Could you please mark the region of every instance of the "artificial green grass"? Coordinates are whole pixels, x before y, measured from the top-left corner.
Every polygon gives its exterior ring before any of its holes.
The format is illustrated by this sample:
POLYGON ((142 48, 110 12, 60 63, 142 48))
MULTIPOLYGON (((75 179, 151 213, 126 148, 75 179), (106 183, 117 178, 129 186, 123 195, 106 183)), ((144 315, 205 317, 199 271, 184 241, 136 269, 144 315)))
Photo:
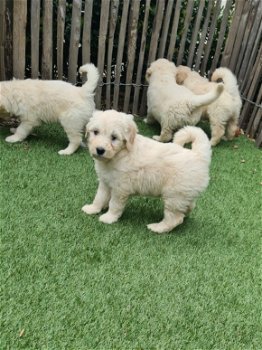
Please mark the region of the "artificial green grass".
MULTIPOLYGON (((122 218, 114 225, 104 225, 98 221, 98 216, 87 216, 80 210, 83 205, 92 201, 96 191, 97 181, 92 160, 84 148, 69 157, 57 155, 57 151, 66 146, 67 138, 59 125, 43 125, 25 143, 9 145, 3 141, 9 130, 4 129, 0 132, 1 158, 1 349, 123 349, 237 349, 261 349, 261 297, 259 288, 261 261, 261 168, 261 153, 251 141, 242 136, 231 142, 223 142, 214 149, 211 170, 211 180, 207 191, 200 197, 194 210, 184 223, 168 235, 156 235, 147 230, 146 224, 162 219, 162 202, 158 199, 136 197, 130 199, 122 218)), ((152 136, 157 130, 138 122, 142 134, 152 136)))

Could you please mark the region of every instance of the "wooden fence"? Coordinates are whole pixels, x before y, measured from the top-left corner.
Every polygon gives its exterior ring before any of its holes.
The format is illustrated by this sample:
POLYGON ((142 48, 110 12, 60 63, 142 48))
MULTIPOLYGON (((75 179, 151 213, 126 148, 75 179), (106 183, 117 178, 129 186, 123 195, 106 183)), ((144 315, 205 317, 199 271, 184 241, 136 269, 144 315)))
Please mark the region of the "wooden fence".
POLYGON ((90 61, 97 65, 102 77, 101 83, 96 94, 97 108, 113 108, 140 115, 146 115, 146 94, 145 71, 148 65, 157 58, 164 57, 174 61, 177 65, 184 64, 208 76, 218 66, 228 66, 237 76, 243 101, 243 106, 240 118, 240 125, 250 137, 255 138, 258 146, 262 145, 262 110, 261 106, 262 92, 261 82, 262 68, 262 1, 257 0, 100 0, 0 0, 0 81, 14 77, 22 79, 28 77, 46 79, 64 79, 74 84, 78 82, 77 70, 80 65, 90 61))

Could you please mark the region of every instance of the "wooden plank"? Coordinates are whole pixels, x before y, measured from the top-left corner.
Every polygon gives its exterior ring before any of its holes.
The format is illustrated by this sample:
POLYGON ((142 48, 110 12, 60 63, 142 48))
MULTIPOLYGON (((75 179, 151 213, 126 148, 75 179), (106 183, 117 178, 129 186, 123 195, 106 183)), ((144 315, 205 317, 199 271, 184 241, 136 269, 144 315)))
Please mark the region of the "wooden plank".
POLYGON ((4 0, 2 1, 0 1, 0 81, 4 80, 6 79, 5 68, 5 46, 6 26, 5 17, 6 5, 6 1, 4 0))
POLYGON ((174 16, 171 33, 170 41, 167 55, 167 59, 173 61, 173 57, 175 49, 177 33, 180 15, 181 3, 182 0, 177 0, 176 3, 175 11, 174 16))
POLYGON ((243 39, 249 12, 250 7, 250 3, 246 0, 241 16, 241 20, 238 27, 236 35, 237 35, 237 41, 236 39, 231 54, 229 65, 229 67, 234 73, 236 66, 239 56, 240 50, 243 43, 243 39))
POLYGON ((258 19, 257 22, 258 16, 258 1, 253 1, 250 5, 249 12, 242 42, 236 65, 235 70, 234 69, 236 75, 239 75, 240 70, 243 60, 245 54, 246 56, 252 52, 252 43, 254 43, 255 39, 253 34, 253 41, 252 38, 252 33, 255 32, 256 34, 259 26, 258 19))
POLYGON ((5 80, 9 80, 13 78, 13 33, 12 29, 13 15, 13 1, 11 0, 6 0, 5 17, 5 35, 4 48, 5 60, 4 58, 5 66, 5 80))
POLYGON ((35 0, 31 2, 31 77, 35 79, 39 77, 39 47, 40 25, 40 0, 35 0))
POLYGON ((210 22, 211 11, 214 6, 215 2, 214 1, 216 0, 210 0, 208 3, 207 14, 206 14, 204 23, 203 28, 200 35, 200 42, 197 51, 195 64, 194 69, 196 71, 200 70, 199 69, 201 60, 203 56, 203 50, 206 39, 207 32, 208 28, 209 20, 210 22))
POLYGON ((41 73, 42 79, 52 79, 53 65, 53 44, 52 40, 53 28, 53 4, 52 0, 45 0, 43 3, 43 39, 42 62, 42 71, 41 73))
POLYGON ((13 18, 15 19, 13 22, 13 73, 14 77, 20 79, 24 79, 25 75, 25 59, 26 39, 26 35, 27 13, 27 0, 22 1, 15 1, 13 4, 13 18))
MULTIPOLYGON (((140 4, 140 0, 133 0, 131 4, 131 19, 129 29, 128 49, 127 58, 127 67, 126 80, 126 84, 131 84, 132 82, 132 78, 134 66, 136 49, 137 35, 137 30, 139 15, 140 4)), ((130 99, 131 87, 130 85, 127 85, 125 89, 124 106, 123 110, 126 114, 128 112, 130 99)))
POLYGON ((257 138, 256 139, 256 143, 257 147, 261 147, 262 145, 262 123, 260 120, 260 127, 257 138))
POLYGON ((189 26, 192 19, 192 14, 194 6, 194 1, 188 1, 187 7, 186 10, 186 15, 184 20, 184 24, 182 37, 180 41, 179 50, 176 64, 179 65, 181 64, 183 59, 185 47, 188 31, 189 26))
POLYGON ((195 50, 196 46, 197 38, 199 34, 199 30, 201 22, 203 11, 205 4, 205 0, 200 0, 199 6, 193 29, 192 36, 190 39, 189 55, 188 56, 187 62, 187 66, 192 67, 193 61, 195 54, 195 50))
POLYGON ((219 16, 221 9, 221 0, 219 0, 216 2, 216 6, 214 10, 214 13, 211 20, 211 25, 209 29, 208 35, 207 44, 205 48, 204 55, 201 65, 201 74, 203 75, 205 74, 207 69, 207 65, 211 49, 214 35, 217 23, 217 20, 219 16))
POLYGON ((175 0, 169 0, 167 6, 163 23, 163 27, 161 36, 160 41, 158 53, 158 58, 161 58, 165 56, 165 50, 168 33, 171 17, 174 1, 175 0))
POLYGON ((249 30, 249 35, 247 40, 247 44, 244 48, 244 53, 243 51, 244 56, 241 65, 237 66, 236 71, 238 75, 239 84, 242 85, 244 82, 244 78, 249 76, 251 67, 252 67, 255 60, 255 54, 257 51, 258 46, 261 40, 262 30, 262 23, 261 25, 262 17, 262 2, 259 1, 257 10, 255 13, 254 24, 253 21, 253 16, 251 15, 248 22, 248 26, 247 31, 249 30))
POLYGON ((261 103, 262 99, 262 86, 261 84, 260 88, 256 102, 257 105, 260 105, 260 107, 255 106, 253 110, 252 114, 249 120, 248 124, 246 128, 246 133, 248 134, 252 137, 254 137, 258 129, 259 123, 262 116, 262 107, 261 103), (260 119, 259 117, 260 115, 260 119))
POLYGON ((228 20, 232 4, 232 0, 227 0, 225 8, 224 8, 222 20, 220 28, 219 34, 216 45, 216 48, 213 60, 212 59, 211 72, 213 72, 217 67, 217 65, 220 58, 222 46, 224 42, 225 34, 228 24, 228 20))
POLYGON ((151 0, 146 0, 145 14, 144 15, 143 26, 141 40, 139 56, 136 75, 136 85, 134 95, 133 107, 132 112, 133 114, 137 114, 138 110, 139 92, 140 94, 141 89, 142 88, 137 85, 141 85, 141 80, 143 67, 145 51, 147 34, 148 26, 148 20, 149 16, 150 4, 151 0))
POLYGON ((123 56, 123 52, 125 43, 126 32, 128 13, 129 5, 130 1, 129 0, 125 0, 123 4, 123 5, 120 28, 119 35, 119 39, 117 55, 117 59, 115 71, 114 92, 113 103, 113 107, 114 109, 118 109, 119 94, 120 86, 119 87, 120 81, 121 69, 123 56))
POLYGON ((243 83, 240 87, 241 90, 245 96, 247 95, 252 83, 252 78, 254 77, 257 66, 260 64, 262 65, 262 61, 261 63, 262 57, 262 44, 260 41, 260 46, 259 50, 256 51, 255 57, 255 61, 252 66, 252 68, 249 75, 245 85, 243 83))
POLYGON ((89 63, 91 59, 91 30, 92 18, 93 4, 93 0, 85 0, 84 24, 83 28, 82 45, 82 64, 89 63))
POLYGON ((114 37, 118 15, 119 4, 119 0, 112 0, 111 5, 110 13, 109 32, 108 40, 107 61, 107 69, 106 84, 107 82, 106 91, 106 108, 109 109, 111 108, 111 84, 112 68, 111 70, 112 64, 112 57, 113 49, 114 37))
POLYGON ((241 16, 243 8, 245 4, 245 1, 236 1, 235 7, 236 6, 234 14, 230 28, 229 33, 227 37, 226 43, 221 63, 221 66, 229 67, 230 63, 231 55, 233 51, 234 44, 237 39, 237 37, 238 27, 241 20, 241 16))
POLYGON ((69 59, 68 78, 69 82, 75 84, 77 75, 78 57, 80 39, 81 21, 82 0, 73 0, 72 15, 71 27, 70 40, 69 59))
MULTIPOLYGON (((161 0, 158 0, 157 5, 156 15, 154 19, 152 34, 150 42, 150 47, 147 65, 149 66, 155 59, 156 57, 159 36, 162 24, 163 17, 165 6, 165 2, 161 0)), ((146 111, 146 105, 147 89, 145 86, 143 89, 142 101, 141 102, 140 115, 144 115, 146 111)))
MULTIPOLYGON (((97 66, 99 71, 102 78, 103 80, 104 65, 106 42, 108 27, 108 19, 109 15, 110 1, 106 0, 102 0, 101 6, 100 21, 99 31, 98 52, 98 62, 97 66)), ((97 89, 95 99, 97 108, 100 109, 101 107, 101 101, 102 87, 99 86, 97 89)))
POLYGON ((58 79, 62 80, 64 75, 63 72, 64 66, 63 62, 64 58, 64 32, 65 28, 66 8, 66 0, 59 0, 57 11, 57 65, 58 79))

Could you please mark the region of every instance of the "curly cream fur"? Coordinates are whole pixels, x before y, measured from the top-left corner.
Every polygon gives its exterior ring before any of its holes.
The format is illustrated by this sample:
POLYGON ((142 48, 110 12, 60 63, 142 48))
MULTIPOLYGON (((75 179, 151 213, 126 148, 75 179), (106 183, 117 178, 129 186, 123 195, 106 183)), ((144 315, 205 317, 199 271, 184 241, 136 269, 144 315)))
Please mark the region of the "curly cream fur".
POLYGON ((242 104, 236 78, 230 70, 222 67, 215 70, 211 78, 212 82, 208 81, 208 79, 201 77, 196 71, 191 71, 189 67, 183 66, 178 66, 177 68, 176 81, 192 91, 194 94, 203 94, 211 90, 216 85, 215 81, 222 79, 224 84, 224 90, 217 100, 204 108, 203 111, 202 116, 207 116, 210 122, 211 130, 211 144, 214 146, 219 143, 222 137, 225 139, 229 140, 233 139, 238 128, 238 121, 242 104))
POLYGON ((137 134, 137 128, 132 116, 112 110, 102 112, 95 112, 87 126, 89 152, 95 161, 95 167, 99 181, 97 193, 92 204, 86 205, 81 209, 88 214, 97 214, 108 207, 108 211, 100 216, 99 220, 105 223, 110 224, 117 221, 122 214, 129 196, 134 195, 157 196, 162 198, 164 202, 164 217, 161 222, 148 225, 149 230, 159 233, 168 232, 183 222, 184 216, 192 210, 200 193, 206 189, 209 181, 209 166, 211 158, 211 150, 208 138, 200 128, 187 126, 176 133, 173 143, 164 144, 137 134), (183 148, 184 143, 192 142, 192 150, 183 148))
POLYGON ((200 120, 202 113, 202 108, 217 99, 223 90, 223 84, 217 84, 212 90, 201 96, 196 95, 183 86, 177 84, 175 78, 177 70, 175 64, 165 59, 158 59, 157 61, 153 62, 147 70, 146 75, 149 85, 147 95, 147 102, 148 106, 146 122, 151 123, 155 121, 159 122, 161 126, 161 132, 160 136, 154 136, 154 139, 163 142, 171 141, 174 131, 186 125, 196 125, 200 120))
POLYGON ((15 115, 19 118, 21 122, 17 129, 12 129, 14 135, 6 137, 6 141, 12 143, 22 141, 32 132, 33 128, 39 125, 43 122, 52 122, 59 121, 67 134, 69 141, 69 146, 65 149, 58 152, 62 155, 67 155, 71 154, 77 150, 81 143, 83 130, 86 124, 89 120, 95 108, 94 97, 94 91, 98 83, 99 75, 97 68, 92 64, 88 64, 80 67, 80 73, 86 72, 88 76, 88 81, 80 88, 63 81, 28 80, 16 80, 0 82, 0 109, 11 115, 15 115))

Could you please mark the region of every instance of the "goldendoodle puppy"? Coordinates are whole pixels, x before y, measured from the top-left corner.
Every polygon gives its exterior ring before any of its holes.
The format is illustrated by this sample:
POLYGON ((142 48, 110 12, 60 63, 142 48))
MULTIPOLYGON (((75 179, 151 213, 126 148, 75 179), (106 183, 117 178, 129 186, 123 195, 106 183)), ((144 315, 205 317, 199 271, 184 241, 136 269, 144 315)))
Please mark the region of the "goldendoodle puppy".
POLYGON ((88 80, 81 88, 74 86, 69 83, 62 81, 56 81, 34 80, 31 79, 6 81, 0 83, 0 110, 20 118, 21 124, 15 129, 10 129, 15 135, 9 136, 4 140, 12 143, 24 140, 32 131, 34 127, 38 126, 43 122, 52 122, 59 121, 63 127, 69 139, 69 144, 67 148, 58 152, 61 155, 69 155, 75 152, 81 144, 82 138, 82 133, 94 110, 95 110, 94 91, 97 85, 99 78, 99 74, 97 68, 92 64, 87 64, 79 68, 80 73, 87 73, 88 80))
POLYGON ((203 110, 203 116, 208 118, 210 122, 211 132, 211 145, 214 146, 219 143, 222 137, 227 140, 231 140, 235 135, 238 128, 238 121, 242 104, 237 82, 237 80, 233 73, 227 68, 222 67, 215 70, 211 78, 211 82, 201 76, 196 72, 185 66, 178 66, 176 78, 177 83, 182 84, 196 94, 202 94, 206 93, 216 86, 216 81, 222 78, 224 85, 224 90, 219 97, 219 98, 207 106, 203 110))
POLYGON ((175 78, 177 69, 174 63, 164 59, 158 59, 157 61, 153 62, 147 70, 146 74, 146 78, 149 83, 147 95, 147 102, 148 106, 146 122, 151 123, 155 121, 159 122, 161 126, 161 135, 152 137, 160 142, 169 142, 172 138, 174 131, 186 125, 196 125, 200 120, 202 113, 202 108, 216 100, 223 91, 223 84, 218 84, 209 92, 201 96, 193 93, 188 89, 183 86, 177 84, 175 78))
POLYGON ((207 187, 209 180, 209 168, 211 157, 211 147, 207 135, 198 127, 188 126, 177 132, 174 138, 174 143, 164 144, 143 136, 137 133, 137 127, 132 116, 112 110, 104 111, 96 111, 87 126, 88 143, 89 151, 95 162, 95 167, 99 181, 97 193, 92 204, 83 206, 82 210, 88 214, 96 214, 107 208, 107 212, 100 216, 99 220, 108 224, 116 222, 122 214, 129 196, 131 195, 156 196, 162 197, 164 204, 164 219, 160 222, 146 226, 151 230, 158 233, 168 232, 183 222, 185 215, 193 209, 196 199, 207 187), (184 143, 192 142, 192 149, 183 148, 184 143))

